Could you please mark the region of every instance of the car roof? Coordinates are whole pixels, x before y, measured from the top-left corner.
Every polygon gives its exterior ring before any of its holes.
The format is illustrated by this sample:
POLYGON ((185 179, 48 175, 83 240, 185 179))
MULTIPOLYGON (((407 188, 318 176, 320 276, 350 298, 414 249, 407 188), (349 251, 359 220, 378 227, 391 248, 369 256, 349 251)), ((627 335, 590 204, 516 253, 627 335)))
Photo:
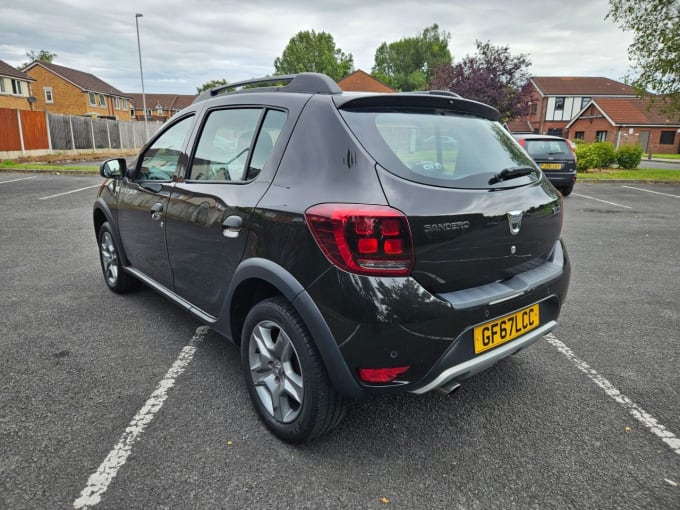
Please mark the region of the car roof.
POLYGON ((567 138, 551 135, 529 134, 513 134, 512 136, 517 139, 534 140, 562 140, 567 141, 567 138))

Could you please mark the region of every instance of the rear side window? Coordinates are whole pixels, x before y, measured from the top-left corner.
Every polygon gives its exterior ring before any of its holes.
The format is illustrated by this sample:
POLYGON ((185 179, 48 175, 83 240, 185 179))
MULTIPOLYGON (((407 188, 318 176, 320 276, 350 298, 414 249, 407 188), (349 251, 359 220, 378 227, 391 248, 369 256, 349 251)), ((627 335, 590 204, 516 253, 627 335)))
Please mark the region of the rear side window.
MULTIPOLYGON (((504 169, 522 166, 536 167, 533 162, 499 123, 481 118, 442 111, 402 110, 380 111, 358 109, 354 110, 341 110, 341 114, 361 143, 380 165, 389 171, 404 178, 421 183, 456 188, 489 188, 492 177, 504 169)), ((537 169, 529 175, 513 181, 514 186, 533 181, 541 177, 537 169)))
POLYGON ((552 156, 558 159, 562 157, 571 157, 571 151, 566 141, 562 140, 525 140, 525 147, 528 153, 533 157, 545 157, 552 156))

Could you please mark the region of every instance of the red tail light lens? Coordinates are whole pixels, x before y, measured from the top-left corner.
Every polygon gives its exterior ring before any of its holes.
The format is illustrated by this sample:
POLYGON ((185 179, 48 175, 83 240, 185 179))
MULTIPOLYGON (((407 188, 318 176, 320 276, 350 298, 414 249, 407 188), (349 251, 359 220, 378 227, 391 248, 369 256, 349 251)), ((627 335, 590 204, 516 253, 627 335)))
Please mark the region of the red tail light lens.
POLYGON ((364 368, 358 369, 359 378, 364 382, 371 383, 386 383, 394 381, 397 377, 408 370, 409 370, 410 366, 402 366, 404 367, 380 368, 364 368))
POLYGON ((329 261, 341 269, 355 273, 380 276, 403 276, 409 274, 414 261, 411 233, 407 218, 399 211, 388 206, 353 204, 319 204, 308 209, 305 214, 308 225, 317 243, 329 261))

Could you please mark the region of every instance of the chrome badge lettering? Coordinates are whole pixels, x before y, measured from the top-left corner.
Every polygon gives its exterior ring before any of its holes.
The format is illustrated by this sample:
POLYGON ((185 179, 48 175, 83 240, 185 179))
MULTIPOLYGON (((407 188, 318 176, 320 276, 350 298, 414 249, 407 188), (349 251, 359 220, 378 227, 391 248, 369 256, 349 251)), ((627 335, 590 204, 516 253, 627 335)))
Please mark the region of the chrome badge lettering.
POLYGON ((460 221, 458 222, 452 222, 429 224, 425 224, 424 229, 425 233, 443 232, 468 229, 470 226, 470 221, 460 221))

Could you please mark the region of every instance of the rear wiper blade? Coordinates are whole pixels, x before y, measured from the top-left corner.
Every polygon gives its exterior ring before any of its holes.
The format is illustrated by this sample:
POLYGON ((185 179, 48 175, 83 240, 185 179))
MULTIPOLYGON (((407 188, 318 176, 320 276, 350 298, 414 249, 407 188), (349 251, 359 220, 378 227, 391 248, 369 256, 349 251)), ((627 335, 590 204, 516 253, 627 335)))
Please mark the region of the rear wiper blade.
POLYGON ((489 180, 489 184, 495 184, 506 180, 513 179, 519 177, 528 175, 534 172, 536 170, 530 166, 517 166, 513 167, 506 168, 502 170, 489 180))

